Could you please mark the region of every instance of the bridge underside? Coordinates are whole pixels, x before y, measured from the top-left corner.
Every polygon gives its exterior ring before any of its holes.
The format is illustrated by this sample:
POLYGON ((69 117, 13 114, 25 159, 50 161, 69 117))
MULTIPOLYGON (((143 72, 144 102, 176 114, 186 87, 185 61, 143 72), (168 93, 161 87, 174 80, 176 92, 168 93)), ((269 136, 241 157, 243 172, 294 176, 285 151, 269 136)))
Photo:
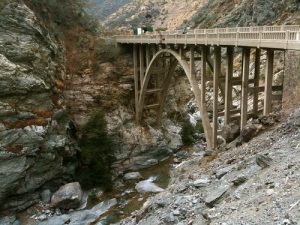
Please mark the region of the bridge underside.
POLYGON ((135 91, 135 100, 136 120, 140 123, 143 119, 143 115, 146 110, 156 110, 158 124, 160 123, 169 87, 176 68, 179 64, 182 67, 192 87, 200 112, 205 131, 208 148, 213 148, 217 147, 217 136, 220 132, 219 118, 224 117, 225 125, 235 121, 240 124, 240 129, 244 128, 249 118, 258 116, 260 113, 267 115, 272 112, 272 102, 282 100, 282 84, 278 85, 273 85, 273 81, 274 49, 268 49, 262 50, 259 48, 224 46, 191 45, 171 45, 133 44, 134 73, 135 91), (213 83, 213 102, 212 119, 207 117, 209 113, 207 110, 205 98, 208 83, 213 83), (236 66, 236 61, 234 64, 234 55, 238 52, 242 52, 242 59, 239 63, 240 73, 234 73, 234 66, 236 66), (237 88, 241 90, 240 99, 240 104, 236 105, 233 101, 233 90, 237 88), (265 74, 261 74, 261 70, 262 60, 261 59, 262 51, 266 51, 266 63, 265 74), (259 108, 259 93, 264 93, 263 107, 259 108), (196 73, 196 64, 200 69, 200 73, 196 73), (254 67, 253 73, 250 73, 250 66, 254 67))

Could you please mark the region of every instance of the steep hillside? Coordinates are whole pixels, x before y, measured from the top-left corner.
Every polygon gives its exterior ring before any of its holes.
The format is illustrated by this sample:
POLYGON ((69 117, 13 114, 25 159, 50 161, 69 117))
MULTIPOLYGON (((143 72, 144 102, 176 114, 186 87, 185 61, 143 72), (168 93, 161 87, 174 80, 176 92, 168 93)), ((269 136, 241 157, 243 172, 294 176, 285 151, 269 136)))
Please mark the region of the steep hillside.
MULTIPOLYGON (((157 28, 161 27, 171 30, 177 29, 183 23, 198 11, 208 0, 195 1, 197 0, 188 0, 184 1, 176 0, 148 0, 144 1, 140 0, 134 0, 129 2, 121 7, 115 12, 107 17, 103 21, 103 26, 113 28, 118 28, 122 27, 125 28, 141 26, 143 24, 150 24, 157 28)), ((110 6, 115 9, 119 5, 113 4, 115 5, 110 6)))
POLYGON ((98 17, 105 28, 122 28, 127 29, 145 24, 150 24, 156 28, 165 28, 169 30, 173 30, 188 26, 194 28, 222 27, 227 26, 250 26, 261 25, 284 24, 300 24, 299 1, 295 0, 279 1, 267 1, 259 0, 251 1, 237 0, 233 1, 227 0, 200 0, 202 1, 190 0, 183 1, 175 0, 125 0, 113 2, 102 0, 92 0, 93 3, 91 11, 98 17))
POLYGON ((268 225, 298 225, 300 220, 299 203, 299 192, 300 158, 299 153, 300 145, 299 141, 300 112, 298 108, 285 122, 278 124, 270 130, 264 126, 264 131, 260 136, 241 146, 232 148, 228 146, 221 151, 210 154, 202 152, 179 164, 174 167, 171 184, 165 191, 149 199, 144 205, 142 209, 134 213, 131 217, 117 225, 143 225, 174 224, 208 225, 239 225, 243 224, 268 225))
MULTIPOLYGON (((0 2, 0 100, 0 169, 1 189, 0 193, 1 213, 5 210, 22 210, 35 203, 40 198, 39 193, 45 189, 55 190, 59 185, 72 179, 78 161, 76 157, 78 148, 74 133, 76 129, 70 117, 69 110, 66 105, 64 93, 66 74, 70 69, 78 70, 81 65, 76 64, 71 56, 77 45, 70 47, 78 37, 91 32, 90 20, 84 16, 80 1, 61 1, 27 0, 23 1, 15 0, 6 0, 0 2), (74 40, 68 45, 63 41, 74 40), (68 33, 70 27, 75 30, 68 33)), ((77 58, 83 55, 78 54, 77 58)))
POLYGON ((238 0, 234 1, 228 0, 210 0, 204 7, 200 8, 198 12, 189 20, 189 25, 194 28, 224 27, 247 26, 257 26, 279 24, 300 24, 300 2, 296 0, 278 1, 272 1, 260 0, 248 1, 238 0))
POLYGON ((88 11, 98 18, 102 21, 104 20, 112 14, 116 12, 118 9, 127 4, 132 0, 120 0, 116 1, 104 0, 91 0, 90 3, 90 7, 89 5, 88 11))

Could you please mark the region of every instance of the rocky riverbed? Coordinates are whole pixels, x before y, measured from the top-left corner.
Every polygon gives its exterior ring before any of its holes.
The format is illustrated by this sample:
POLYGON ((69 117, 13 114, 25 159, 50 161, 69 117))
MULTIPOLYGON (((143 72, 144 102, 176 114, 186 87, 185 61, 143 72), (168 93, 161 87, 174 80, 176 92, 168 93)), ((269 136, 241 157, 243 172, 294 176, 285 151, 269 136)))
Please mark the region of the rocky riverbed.
MULTIPOLYGON (((82 190, 78 182, 70 183, 63 186, 53 194, 49 190, 42 193, 41 199, 38 203, 15 216, 0 218, 0 225, 18 224, 35 225, 41 224, 48 225, 56 225, 68 223, 71 224, 89 224, 96 222, 105 224, 113 222, 117 222, 130 216, 133 211, 140 209, 150 196, 163 191, 168 185, 170 177, 170 169, 173 164, 173 157, 164 160, 157 165, 135 172, 128 172, 116 179, 114 183, 113 191, 109 192, 104 192, 98 188, 93 189, 87 192, 82 190)), ((180 160, 180 157, 175 159, 180 160)))
POLYGON ((126 220, 117 224, 122 225, 138 225, 161 224, 194 225, 219 224, 226 225, 249 224, 274 224, 278 225, 289 224, 300 224, 300 197, 299 193, 300 181, 300 153, 300 110, 298 110, 285 122, 276 124, 271 130, 266 127, 259 136, 238 147, 227 146, 214 153, 208 153, 204 156, 194 157, 177 165, 172 172, 172 177, 169 187, 163 192, 149 199, 144 205, 142 209, 135 212, 126 220))

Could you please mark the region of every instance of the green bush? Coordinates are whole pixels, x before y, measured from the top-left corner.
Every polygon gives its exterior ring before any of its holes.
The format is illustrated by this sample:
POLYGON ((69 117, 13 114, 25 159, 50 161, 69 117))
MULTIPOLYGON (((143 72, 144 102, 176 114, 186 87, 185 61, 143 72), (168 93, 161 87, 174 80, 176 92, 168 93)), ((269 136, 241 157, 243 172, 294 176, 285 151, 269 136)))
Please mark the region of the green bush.
POLYGON ((182 123, 183 123, 181 133, 181 137, 184 145, 190 145, 194 143, 195 141, 196 134, 204 133, 204 129, 201 120, 199 120, 195 126, 195 127, 192 125, 188 119, 184 119, 182 123))
POLYGON ((92 97, 94 98, 94 102, 99 105, 101 102, 101 96, 99 95, 92 97))
POLYGON ((167 30, 167 28, 163 27, 159 27, 154 30, 158 32, 163 32, 167 30))
POLYGON ((115 159, 114 154, 114 146, 112 137, 107 133, 107 127, 103 112, 99 111, 93 114, 83 129, 83 135, 79 143, 81 150, 80 158, 81 164, 78 170, 79 180, 82 186, 87 189, 90 189, 97 186, 100 186, 107 190, 111 189, 112 185, 112 179, 111 166, 115 159))
POLYGON ((195 133, 201 133, 199 134, 204 133, 204 130, 203 125, 201 120, 200 120, 198 121, 197 121, 196 125, 194 129, 195 129, 195 133))
POLYGON ((193 126, 188 119, 185 119, 183 122, 183 124, 181 132, 181 136, 183 144, 188 145, 190 145, 194 143, 195 141, 194 137, 195 131, 194 127, 193 126))

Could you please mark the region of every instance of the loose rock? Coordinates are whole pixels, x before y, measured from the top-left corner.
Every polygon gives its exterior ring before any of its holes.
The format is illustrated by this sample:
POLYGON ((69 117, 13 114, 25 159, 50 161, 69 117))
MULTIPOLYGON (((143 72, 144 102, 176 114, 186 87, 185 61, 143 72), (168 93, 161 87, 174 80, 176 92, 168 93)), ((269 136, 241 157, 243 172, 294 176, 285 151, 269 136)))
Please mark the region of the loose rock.
POLYGON ((138 172, 129 172, 131 173, 127 173, 124 175, 124 179, 127 180, 137 180, 142 178, 142 175, 138 172))
POLYGON ((77 182, 73 182, 75 183, 70 183, 63 186, 56 192, 53 195, 51 199, 51 207, 55 208, 68 209, 74 209, 80 206, 82 200, 83 194, 82 190, 79 183, 77 182))
POLYGON ((143 180, 145 181, 141 181, 135 186, 137 187, 135 187, 138 192, 143 193, 147 192, 151 192, 155 193, 164 191, 165 190, 161 188, 156 185, 150 181, 148 180, 143 180))

